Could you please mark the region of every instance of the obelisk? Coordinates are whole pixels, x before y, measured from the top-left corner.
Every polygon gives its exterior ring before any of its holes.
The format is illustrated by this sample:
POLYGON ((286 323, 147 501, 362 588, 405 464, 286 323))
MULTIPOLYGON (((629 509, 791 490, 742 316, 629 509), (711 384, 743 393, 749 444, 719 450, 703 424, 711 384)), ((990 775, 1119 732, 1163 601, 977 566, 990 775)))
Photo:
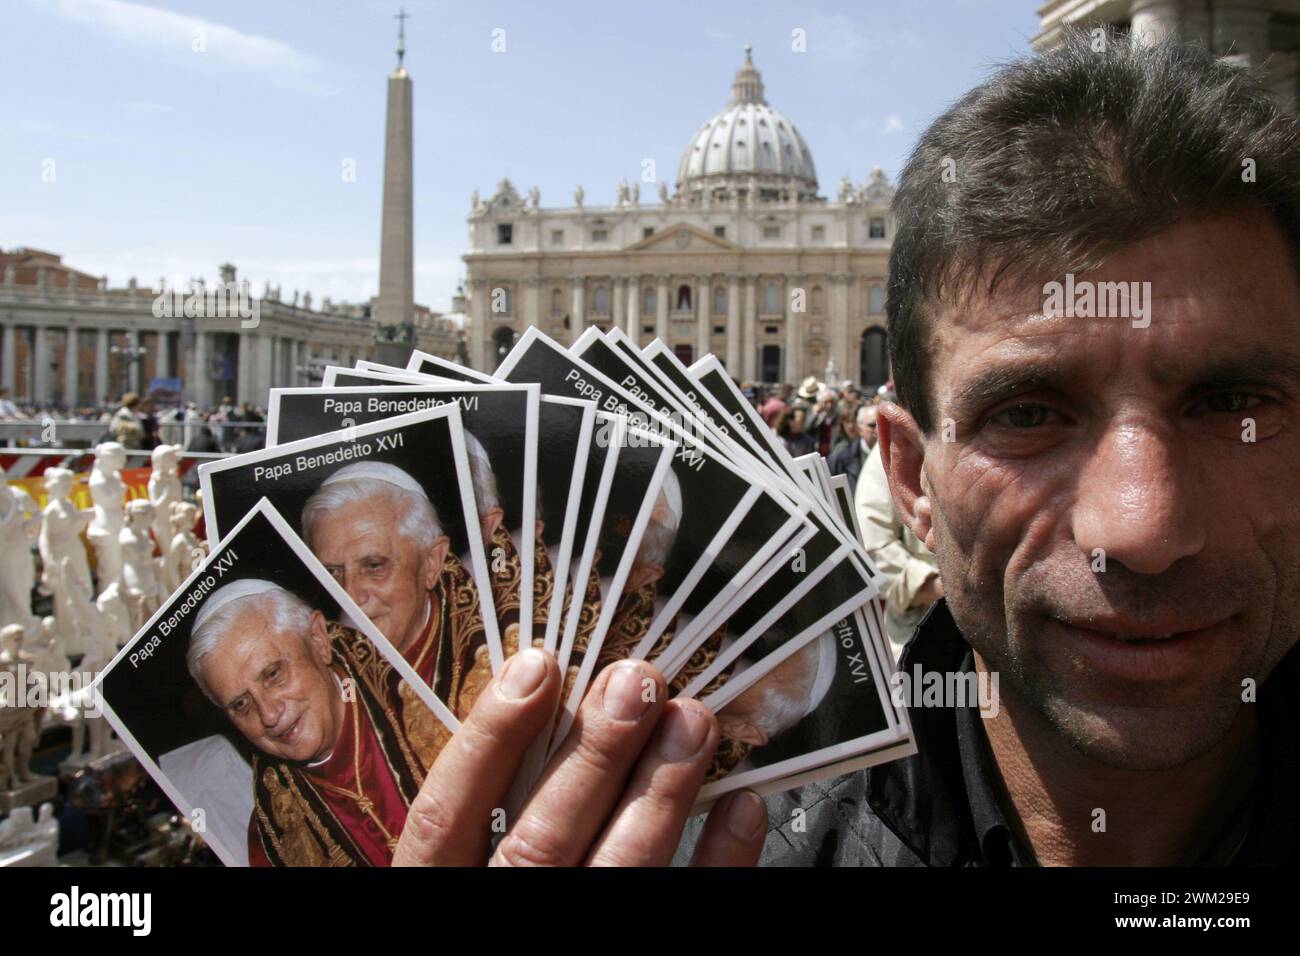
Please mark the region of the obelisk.
POLYGON ((413 259, 412 81, 404 66, 404 21, 408 16, 403 10, 395 17, 399 20, 398 65, 388 78, 386 129, 381 236, 379 293, 374 318, 379 326, 408 326, 414 319, 413 259))

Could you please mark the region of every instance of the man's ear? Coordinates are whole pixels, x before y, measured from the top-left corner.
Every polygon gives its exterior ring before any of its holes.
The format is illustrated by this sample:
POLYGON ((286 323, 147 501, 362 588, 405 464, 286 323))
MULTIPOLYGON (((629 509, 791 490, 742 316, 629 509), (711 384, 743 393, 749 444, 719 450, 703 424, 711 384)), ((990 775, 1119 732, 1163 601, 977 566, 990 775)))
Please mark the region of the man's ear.
POLYGON ((493 535, 504 519, 504 509, 498 506, 487 511, 480 516, 480 521, 485 547, 489 545, 493 535))
POLYGON ((883 402, 878 406, 877 437, 896 512, 900 520, 929 548, 933 550, 932 514, 928 483, 924 473, 926 443, 924 434, 910 413, 895 403, 883 402))
POLYGON ((430 590, 436 585, 438 579, 441 574, 449 551, 450 543, 448 536, 444 534, 437 538, 432 546, 425 556, 423 570, 423 579, 425 591, 430 590))
POLYGON ((318 610, 312 610, 310 617, 309 627, 310 639, 310 644, 313 655, 320 664, 328 666, 332 658, 329 635, 324 614, 318 610))

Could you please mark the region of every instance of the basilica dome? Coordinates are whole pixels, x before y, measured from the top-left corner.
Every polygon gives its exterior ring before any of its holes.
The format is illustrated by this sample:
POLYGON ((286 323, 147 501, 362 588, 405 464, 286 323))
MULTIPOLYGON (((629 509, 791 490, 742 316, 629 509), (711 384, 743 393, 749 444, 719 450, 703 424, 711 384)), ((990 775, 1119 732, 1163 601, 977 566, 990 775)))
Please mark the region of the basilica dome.
POLYGON ((677 178, 678 199, 694 204, 747 198, 757 201, 785 201, 816 198, 817 180, 811 152, 796 128, 785 116, 766 102, 760 73, 753 65, 750 46, 746 46, 744 63, 735 76, 729 105, 697 130, 680 161, 677 178))

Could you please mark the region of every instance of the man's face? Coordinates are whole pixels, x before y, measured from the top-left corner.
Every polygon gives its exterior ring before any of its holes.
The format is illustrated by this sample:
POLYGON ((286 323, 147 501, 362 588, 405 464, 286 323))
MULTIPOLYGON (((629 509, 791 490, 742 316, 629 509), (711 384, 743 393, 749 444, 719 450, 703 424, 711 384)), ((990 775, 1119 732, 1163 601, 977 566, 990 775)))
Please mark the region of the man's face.
POLYGON ((1083 280, 1150 281, 1150 326, 1138 329, 1129 318, 1044 317, 1042 287, 938 310, 931 328, 932 435, 922 437, 909 416, 893 405, 887 409, 895 502, 936 555, 953 617, 989 669, 1000 672, 1002 687, 1028 702, 1079 751, 1107 765, 1141 770, 1179 766, 1220 741, 1243 704, 1243 681, 1261 683, 1300 636, 1300 515, 1296 477, 1300 472, 1300 303, 1295 266, 1279 229, 1263 215, 1240 214, 1189 221, 1121 251, 1083 280))
POLYGON ((877 409, 873 406, 866 406, 860 410, 857 416, 857 433, 866 442, 868 447, 874 447, 877 439, 877 409))
POLYGON ((353 502, 320 517, 313 526, 310 546, 316 556, 386 638, 402 651, 411 645, 422 632, 429 600, 428 592, 435 585, 449 546, 445 536, 438 539, 432 551, 421 552, 415 543, 401 533, 399 515, 393 503, 379 495, 369 500, 353 502))
POLYGON ((313 611, 309 637, 277 629, 272 617, 255 604, 237 617, 204 664, 204 676, 212 695, 225 714, 254 746, 268 755, 297 762, 310 762, 324 759, 332 751, 341 728, 342 696, 329 668, 330 650, 323 615, 313 611))

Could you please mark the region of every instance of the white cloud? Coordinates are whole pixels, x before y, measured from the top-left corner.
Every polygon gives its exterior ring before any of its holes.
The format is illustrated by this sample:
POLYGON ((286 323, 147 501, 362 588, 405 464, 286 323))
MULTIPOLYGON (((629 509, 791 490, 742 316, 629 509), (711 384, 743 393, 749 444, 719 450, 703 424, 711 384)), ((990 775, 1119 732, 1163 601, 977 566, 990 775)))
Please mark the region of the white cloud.
POLYGON ((240 31, 220 23, 123 0, 43 0, 43 4, 65 20, 105 30, 127 42, 161 51, 208 56, 222 67, 279 78, 298 88, 316 90, 323 67, 321 61, 277 40, 240 31))
POLYGON ((806 25, 807 33, 807 50, 809 58, 815 62, 830 65, 837 65, 849 62, 863 62, 866 53, 872 46, 866 35, 855 21, 843 15, 819 16, 808 17, 806 25))
POLYGON ((889 114, 886 118, 880 130, 881 135, 890 135, 900 131, 905 127, 901 118, 895 114, 889 114))

